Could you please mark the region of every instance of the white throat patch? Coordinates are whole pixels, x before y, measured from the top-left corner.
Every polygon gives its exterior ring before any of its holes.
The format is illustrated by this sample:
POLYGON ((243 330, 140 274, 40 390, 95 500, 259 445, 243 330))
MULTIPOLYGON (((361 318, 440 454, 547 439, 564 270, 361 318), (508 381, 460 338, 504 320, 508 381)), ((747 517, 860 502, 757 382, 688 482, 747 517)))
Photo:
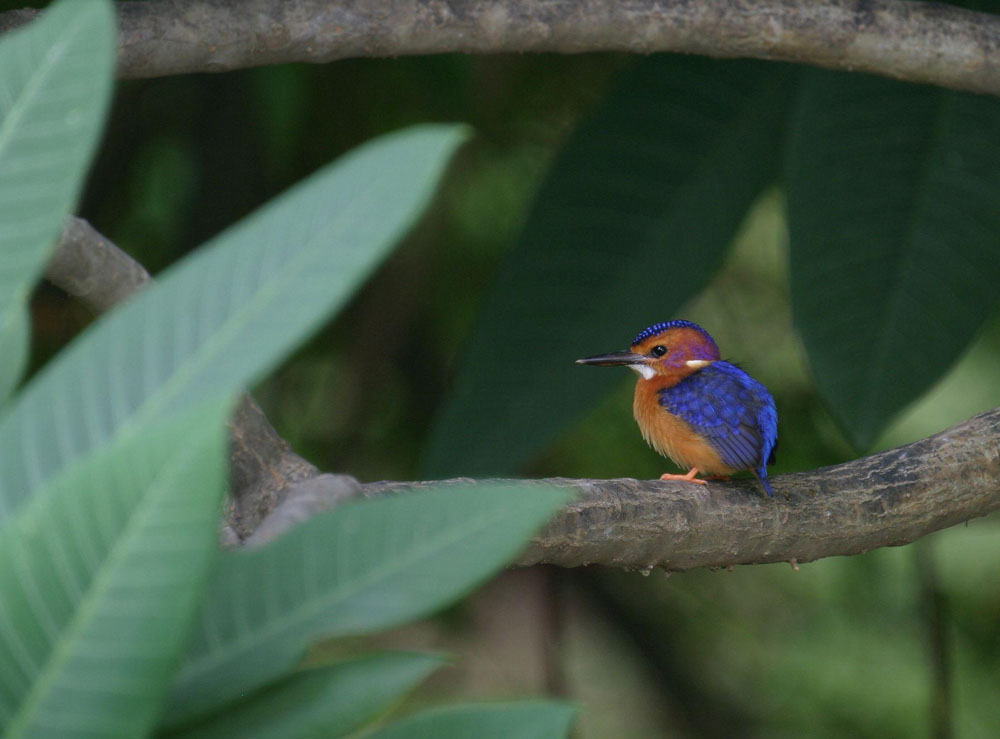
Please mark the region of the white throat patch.
POLYGON ((652 379, 656 373, 654 369, 644 364, 629 364, 628 367, 633 370, 647 380, 652 379))

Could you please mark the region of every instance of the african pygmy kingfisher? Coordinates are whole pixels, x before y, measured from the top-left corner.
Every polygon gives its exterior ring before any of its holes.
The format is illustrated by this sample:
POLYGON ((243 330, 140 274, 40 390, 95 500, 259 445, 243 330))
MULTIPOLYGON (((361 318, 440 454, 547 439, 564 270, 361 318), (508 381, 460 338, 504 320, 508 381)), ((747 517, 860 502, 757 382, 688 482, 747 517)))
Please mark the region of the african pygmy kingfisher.
POLYGON ((705 480, 695 477, 699 472, 712 476, 726 476, 738 471, 749 470, 756 476, 768 496, 773 495, 766 468, 772 462, 777 438, 777 415, 774 401, 767 389, 734 364, 721 360, 717 345, 708 332, 696 324, 684 319, 650 325, 633 339, 630 349, 576 360, 580 364, 628 366, 639 375, 634 392, 633 413, 644 439, 658 452, 689 471, 685 475, 663 474, 660 479, 706 484, 705 480))

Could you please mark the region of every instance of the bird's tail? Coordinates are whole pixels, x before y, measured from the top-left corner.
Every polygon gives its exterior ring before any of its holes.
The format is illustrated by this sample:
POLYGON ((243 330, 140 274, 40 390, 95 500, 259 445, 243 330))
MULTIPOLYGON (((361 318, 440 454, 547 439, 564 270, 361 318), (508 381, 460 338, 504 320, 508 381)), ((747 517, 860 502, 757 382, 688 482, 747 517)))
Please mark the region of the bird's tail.
POLYGON ((773 491, 767 476, 766 467, 762 466, 760 469, 752 471, 755 476, 768 496, 769 497, 773 497, 773 491))

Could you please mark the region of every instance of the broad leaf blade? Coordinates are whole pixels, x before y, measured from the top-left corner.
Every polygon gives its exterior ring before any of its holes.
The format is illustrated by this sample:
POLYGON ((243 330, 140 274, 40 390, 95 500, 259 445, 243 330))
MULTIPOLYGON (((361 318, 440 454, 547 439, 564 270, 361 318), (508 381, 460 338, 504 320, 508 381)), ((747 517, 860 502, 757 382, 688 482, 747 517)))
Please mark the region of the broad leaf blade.
MULTIPOLYGON (((114 17, 109 3, 102 0, 66 0, 54 4, 27 27, 7 33, 0 42, 0 278, 0 357, 23 356, 25 337, 15 324, 22 319, 27 299, 66 216, 80 190, 83 173, 94 150, 109 101, 115 52, 114 17)), ((5 397, 19 378, 19 372, 5 371, 0 384, 0 401, 5 397)))
POLYGON ((602 106, 584 121, 558 157, 533 206, 516 247, 498 276, 464 351, 452 396, 437 420, 423 462, 426 477, 512 474, 621 379, 621 374, 573 366, 576 358, 624 348, 638 329, 667 318, 707 283, 752 201, 776 175, 791 86, 791 69, 781 65, 742 61, 730 62, 675 56, 655 56, 639 61, 611 91, 602 106))
POLYGON ((276 679, 295 665, 308 643, 316 638, 372 632, 425 615, 457 599, 512 558, 527 539, 566 499, 565 491, 534 484, 526 487, 446 488, 345 505, 311 520, 259 551, 225 553, 214 577, 185 663, 177 678, 167 716, 171 724, 179 724, 276 679))
POLYGON ((143 736, 153 724, 178 656, 186 640, 215 551, 219 503, 225 480, 225 417, 230 404, 212 403, 175 417, 77 461, 46 485, 46 490, 7 521, 0 533, 0 724, 7 737, 63 735, 143 736))
POLYGON ((557 702, 526 701, 518 702, 476 705, 462 705, 424 710, 368 735, 369 739, 444 739, 466 737, 481 739, 558 739, 569 736, 576 711, 572 706, 557 702))
POLYGON ((256 739, 291 739, 322 736, 331 738, 343 736, 375 717, 408 692, 442 664, 442 658, 429 655, 397 653, 370 656, 295 673, 284 681, 259 693, 188 730, 162 735, 179 739, 209 739, 252 736, 256 739))
POLYGON ((362 147, 307 179, 213 240, 81 337, 32 382, 0 423, 0 520, 55 471, 80 454, 169 410, 185 407, 204 398, 235 391, 264 373, 326 316, 342 304, 416 218, 434 190, 437 178, 463 134, 457 127, 425 126, 386 136, 362 147))
POLYGON ((1000 148, 996 144, 1000 121, 1000 100, 863 76, 810 70, 805 73, 788 152, 788 202, 793 310, 820 390, 856 447, 867 448, 893 416, 938 380, 969 343, 1000 298, 1000 148))

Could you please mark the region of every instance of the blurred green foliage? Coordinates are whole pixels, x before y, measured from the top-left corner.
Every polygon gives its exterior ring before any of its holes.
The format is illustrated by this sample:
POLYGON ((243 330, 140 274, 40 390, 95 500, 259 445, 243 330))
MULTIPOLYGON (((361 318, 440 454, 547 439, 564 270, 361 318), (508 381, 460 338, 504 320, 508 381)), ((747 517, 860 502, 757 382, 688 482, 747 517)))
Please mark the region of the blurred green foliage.
MULTIPOLYGON (((448 57, 350 60, 324 66, 292 66, 122 83, 80 214, 155 272, 288 186, 357 143, 414 122, 458 120, 471 124, 477 133, 453 167, 433 210, 337 319, 255 392, 284 437, 321 468, 369 479, 415 479, 430 428, 450 389, 483 296, 519 234, 531 202, 559 149, 631 60, 615 55, 448 57)), ((929 734, 933 698, 943 687, 934 677, 926 572, 929 567, 945 603, 952 719, 956 737, 996 736, 1000 722, 995 696, 1000 689, 998 520, 995 516, 933 536, 925 544, 933 555, 920 560, 909 547, 804 565, 798 574, 786 566, 742 568, 733 573, 694 572, 669 578, 612 572, 568 576, 587 596, 583 603, 611 614, 609 628, 628 636, 615 669, 627 669, 682 717, 664 723, 663 732, 700 736, 919 736, 929 734)), ((720 267, 693 299, 664 319, 681 315, 709 327, 726 356, 735 358, 771 389, 779 409, 781 439, 776 473, 836 463, 855 453, 819 396, 791 310, 785 194, 778 183, 757 198, 720 267)), ((553 445, 539 450, 520 471, 533 475, 654 477, 665 469, 663 460, 645 446, 630 416, 631 381, 624 373, 610 393, 589 398, 578 419, 553 445)), ((960 358, 929 391, 888 425, 871 447, 878 449, 917 439, 1000 403, 1000 323, 995 308, 979 316, 983 326, 960 358)), ((52 290, 35 296, 36 364, 67 339, 66 323, 80 326, 88 319, 52 290)), ((655 719, 624 710, 591 717, 583 706, 581 736, 626 735, 655 719)), ((582 677, 597 686, 621 680, 597 670, 582 677)), ((622 319, 622 343, 641 327, 622 319)), ((587 323, 564 328, 588 336, 587 323)))
POLYGON ((548 445, 616 382, 621 373, 582 371, 565 360, 623 348, 628 335, 671 314, 700 291, 717 270, 749 206, 776 175, 796 71, 785 65, 661 55, 637 61, 616 79, 594 111, 586 114, 554 162, 531 206, 517 242, 487 294, 465 347, 456 380, 433 428, 421 468, 426 476, 510 474, 548 445))
MULTIPOLYGON (((239 394, 345 303, 421 215, 469 127, 425 124, 378 136, 303 179, 171 267, 59 353, 7 400, 3 395, 21 379, 8 369, 0 396, 0 568, 0 732, 5 736, 147 736, 167 730, 213 736, 346 736, 377 720, 442 661, 425 655, 383 653, 300 671, 308 647, 319 637, 365 635, 427 615, 460 598, 512 559, 541 524, 568 501, 568 492, 545 486, 454 486, 342 505, 258 546, 219 551, 218 537, 228 458, 227 424, 239 394)), ((109 104, 116 48, 114 6, 107 0, 59 0, 29 25, 0 39, 0 179, 0 231, 5 232, 0 328, 17 321, 18 331, 0 330, 0 352, 18 370, 25 352, 31 290, 75 201, 109 104)), ((535 701, 492 708, 462 706, 406 717, 403 722, 457 737, 479 716, 502 731, 548 727, 523 736, 567 736, 576 710, 563 702, 535 701)), ((162 183, 175 171, 164 165, 165 178, 152 191, 169 210, 162 183)))

